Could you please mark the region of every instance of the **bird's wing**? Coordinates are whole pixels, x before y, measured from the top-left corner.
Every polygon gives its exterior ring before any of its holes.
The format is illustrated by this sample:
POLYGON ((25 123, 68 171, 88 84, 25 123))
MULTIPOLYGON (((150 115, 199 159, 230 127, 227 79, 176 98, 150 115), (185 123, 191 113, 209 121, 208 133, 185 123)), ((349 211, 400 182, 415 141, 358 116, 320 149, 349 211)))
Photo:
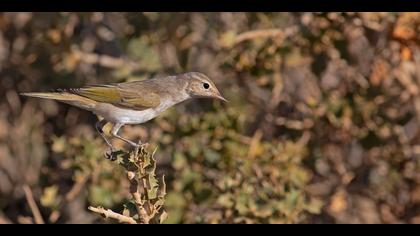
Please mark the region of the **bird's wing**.
POLYGON ((71 92, 98 102, 109 103, 119 107, 128 108, 138 110, 143 110, 156 107, 160 104, 160 99, 158 94, 148 89, 141 89, 141 92, 137 89, 125 86, 113 85, 100 85, 98 86, 90 86, 77 89, 70 90, 71 92))

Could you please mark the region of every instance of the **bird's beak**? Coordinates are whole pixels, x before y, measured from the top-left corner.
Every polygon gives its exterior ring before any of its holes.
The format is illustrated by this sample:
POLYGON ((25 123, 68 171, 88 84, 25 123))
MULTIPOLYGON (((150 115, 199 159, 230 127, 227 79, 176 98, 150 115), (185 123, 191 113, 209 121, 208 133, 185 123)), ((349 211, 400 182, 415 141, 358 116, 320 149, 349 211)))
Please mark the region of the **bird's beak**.
POLYGON ((225 102, 228 102, 228 100, 224 98, 224 97, 219 94, 215 96, 217 97, 216 98, 221 100, 225 102))
POLYGON ((216 98, 225 102, 228 102, 228 100, 223 97, 220 92, 216 87, 212 92, 213 92, 212 95, 213 98, 216 98))

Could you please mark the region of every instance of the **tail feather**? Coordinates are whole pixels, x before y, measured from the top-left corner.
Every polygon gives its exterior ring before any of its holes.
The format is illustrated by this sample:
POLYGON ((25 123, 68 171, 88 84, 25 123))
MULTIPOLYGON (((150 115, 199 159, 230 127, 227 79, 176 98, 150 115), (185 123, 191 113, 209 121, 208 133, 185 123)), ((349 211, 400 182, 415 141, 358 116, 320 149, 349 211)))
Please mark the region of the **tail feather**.
POLYGON ((20 95, 31 97, 35 97, 40 98, 57 100, 59 101, 85 109, 90 110, 94 108, 97 103, 96 101, 87 98, 74 94, 67 92, 32 92, 28 93, 20 93, 20 95))

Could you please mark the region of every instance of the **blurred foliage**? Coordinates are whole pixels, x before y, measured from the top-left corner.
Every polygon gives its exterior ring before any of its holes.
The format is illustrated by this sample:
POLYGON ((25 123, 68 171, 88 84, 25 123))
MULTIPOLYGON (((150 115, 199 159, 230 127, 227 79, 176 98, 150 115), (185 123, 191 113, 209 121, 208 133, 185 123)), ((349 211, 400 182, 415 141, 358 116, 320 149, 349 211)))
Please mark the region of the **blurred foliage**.
MULTIPOLYGON (((32 214, 22 189, 23 184, 30 186, 44 220, 49 223, 80 223, 103 222, 100 218, 87 211, 88 205, 101 205, 119 212, 128 200, 127 189, 129 185, 122 169, 102 157, 106 146, 94 129, 95 116, 85 111, 51 101, 18 97, 19 92, 40 91, 102 83, 121 82, 190 71, 201 71, 213 79, 229 103, 203 99, 190 101, 172 108, 151 122, 143 125, 124 127, 122 133, 133 140, 140 139, 158 147, 156 155, 158 177, 165 173, 167 186, 165 208, 168 213, 167 223, 420 223, 420 126, 420 56, 419 47, 420 13, 2 13, 0 20, 0 222, 33 223, 32 214)), ((115 145, 124 145, 115 139, 115 145)))

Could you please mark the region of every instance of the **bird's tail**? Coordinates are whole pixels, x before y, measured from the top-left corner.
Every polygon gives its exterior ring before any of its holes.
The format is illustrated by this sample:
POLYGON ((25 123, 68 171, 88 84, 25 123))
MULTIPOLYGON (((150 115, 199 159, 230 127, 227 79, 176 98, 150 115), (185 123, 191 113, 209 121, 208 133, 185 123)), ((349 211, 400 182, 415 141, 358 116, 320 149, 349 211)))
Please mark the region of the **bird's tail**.
POLYGON ((92 109, 96 106, 97 102, 93 100, 74 94, 67 92, 31 92, 29 93, 20 93, 20 95, 31 97, 50 99, 56 100, 75 106, 85 109, 90 110, 92 109))

